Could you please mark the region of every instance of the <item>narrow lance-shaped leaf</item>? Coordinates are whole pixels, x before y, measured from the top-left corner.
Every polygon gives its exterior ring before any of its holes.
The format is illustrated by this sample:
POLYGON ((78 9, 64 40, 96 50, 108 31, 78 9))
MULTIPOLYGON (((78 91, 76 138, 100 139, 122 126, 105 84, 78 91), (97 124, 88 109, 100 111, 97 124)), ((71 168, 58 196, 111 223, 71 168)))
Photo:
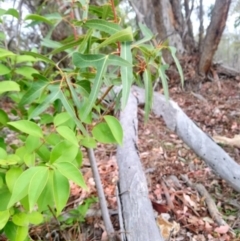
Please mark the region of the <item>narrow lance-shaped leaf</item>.
POLYGON ((89 97, 88 104, 85 109, 82 116, 83 120, 85 119, 92 109, 93 106, 98 96, 100 88, 101 88, 103 81, 103 76, 105 72, 107 66, 107 62, 108 56, 106 56, 106 58, 100 63, 99 64, 97 68, 97 73, 95 78, 94 81, 91 92, 89 97))
POLYGON ((176 56, 176 48, 172 47, 168 47, 170 50, 172 56, 174 60, 178 70, 180 76, 182 87, 184 86, 184 78, 182 68, 176 56))
POLYGON ((76 115, 72 106, 66 98, 66 97, 63 92, 60 92, 60 94, 59 98, 61 101, 68 114, 71 116, 79 129, 83 134, 83 135, 88 136, 88 134, 85 128, 82 123, 78 118, 76 115))
POLYGON ((102 63, 107 56, 108 55, 100 54, 86 54, 74 53, 72 57, 73 61, 73 63, 76 67, 83 68, 89 67, 92 66, 96 68, 102 63))
POLYGON ((133 40, 133 36, 131 27, 129 27, 127 28, 122 30, 112 35, 99 45, 98 45, 96 49, 100 49, 101 48, 109 45, 113 43, 120 42, 134 41, 133 40))
POLYGON ((151 76, 150 70, 148 68, 144 70, 143 77, 145 88, 145 109, 144 107, 145 113, 145 118, 144 116, 145 122, 148 120, 149 114, 151 110, 153 97, 153 90, 151 76))
POLYGON ((106 21, 107 20, 101 19, 89 19, 91 20, 87 20, 84 24, 84 26, 86 26, 90 28, 99 30, 100 31, 105 32, 112 35, 122 30, 122 29, 119 24, 114 23, 106 21))
POLYGON ((133 46, 136 46, 147 42, 151 40, 154 36, 154 35, 151 31, 147 26, 140 23, 139 26, 144 36, 145 37, 141 39, 133 44, 133 46))
POLYGON ((30 14, 26 16, 25 19, 26 20, 32 20, 46 23, 52 25, 53 23, 51 21, 44 17, 40 15, 34 14, 30 14))
POLYGON ((54 102, 55 100, 59 98, 61 91, 60 87, 54 85, 49 88, 51 91, 51 93, 45 98, 44 102, 39 105, 30 113, 29 118, 30 119, 31 119, 39 115, 48 108, 50 104, 54 102))
POLYGON ((167 68, 167 66, 161 65, 158 70, 160 78, 161 78, 162 83, 165 97, 167 98, 165 99, 169 99, 169 95, 168 86, 167 78, 165 72, 167 68))
MULTIPOLYGON (((123 88, 122 91, 122 109, 125 107, 128 100, 129 95, 131 87, 133 80, 133 76, 132 72, 133 72, 132 66, 124 67, 126 66, 121 66, 121 76, 123 88)), ((131 64, 132 64, 132 56, 130 42, 123 42, 121 45, 121 57, 126 60, 131 64)))
POLYGON ((86 49, 87 45, 87 44, 89 40, 92 35, 93 31, 92 29, 89 29, 86 34, 83 40, 79 46, 78 48, 78 52, 80 53, 84 53, 86 49))
POLYGON ((35 100, 40 97, 40 96, 44 90, 47 86, 48 83, 40 80, 41 81, 33 82, 32 85, 23 96, 19 104, 21 106, 23 106, 27 104, 30 104, 35 100))
POLYGON ((80 44, 83 40, 84 39, 80 38, 76 40, 75 40, 64 45, 60 47, 55 49, 48 54, 49 55, 51 55, 56 54, 60 52, 65 51, 76 46, 80 44))
POLYGON ((77 94, 68 76, 66 76, 66 81, 70 90, 73 101, 75 105, 79 110, 81 106, 80 103, 80 99, 77 94))
POLYGON ((24 52, 20 52, 26 55, 28 55, 38 58, 38 59, 47 63, 49 63, 53 65, 55 65, 55 62, 50 59, 47 57, 46 57, 43 55, 33 52, 23 51, 24 52))

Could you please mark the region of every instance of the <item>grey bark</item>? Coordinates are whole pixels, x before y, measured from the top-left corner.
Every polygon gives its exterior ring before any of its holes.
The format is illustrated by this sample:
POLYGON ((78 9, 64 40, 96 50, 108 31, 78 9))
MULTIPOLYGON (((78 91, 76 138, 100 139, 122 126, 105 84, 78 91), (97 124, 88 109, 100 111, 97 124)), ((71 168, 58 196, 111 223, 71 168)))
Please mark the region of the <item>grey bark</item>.
MULTIPOLYGON (((157 93, 154 93, 153 108, 153 112, 158 116, 162 116, 168 128, 175 132, 196 154, 204 160, 206 164, 210 166, 214 172, 222 178, 227 181, 229 185, 235 189, 236 191, 240 192, 240 165, 235 162, 220 146, 215 143, 213 139, 202 131, 181 109, 175 102, 171 100, 167 101, 165 96, 161 95, 157 93)), ((138 102, 140 104, 145 104, 144 90, 137 87, 132 87, 133 91, 137 94, 138 102)))
POLYGON ((207 30, 206 36, 205 36, 200 57, 199 64, 199 74, 203 76, 207 75, 211 67, 213 57, 217 49, 219 43, 226 24, 226 21, 228 16, 229 8, 231 1, 232 0, 216 0, 213 10, 210 24, 207 30))
MULTIPOLYGON (((179 23, 180 24, 177 20, 181 22, 181 20, 177 18, 174 14, 172 6, 169 0, 153 0, 149 1, 145 0, 131 0, 131 1, 142 15, 145 17, 144 20, 146 24, 153 32, 153 33, 158 34, 158 38, 160 41, 164 41, 168 40, 169 46, 175 46, 179 54, 185 53, 185 51, 180 34, 177 29, 180 29, 179 23)), ((164 52, 164 57, 166 61, 170 62, 171 58, 169 52, 164 52)), ((175 5, 177 0, 174 0, 175 5)))
POLYGON ((124 131, 123 145, 118 147, 117 152, 117 159, 119 170, 119 196, 121 204, 125 234, 125 240, 130 241, 160 241, 164 239, 161 236, 159 228, 157 226, 154 216, 152 205, 148 196, 148 189, 146 180, 140 160, 138 152, 137 143, 137 99, 131 92, 127 105, 120 115, 120 121, 124 131))

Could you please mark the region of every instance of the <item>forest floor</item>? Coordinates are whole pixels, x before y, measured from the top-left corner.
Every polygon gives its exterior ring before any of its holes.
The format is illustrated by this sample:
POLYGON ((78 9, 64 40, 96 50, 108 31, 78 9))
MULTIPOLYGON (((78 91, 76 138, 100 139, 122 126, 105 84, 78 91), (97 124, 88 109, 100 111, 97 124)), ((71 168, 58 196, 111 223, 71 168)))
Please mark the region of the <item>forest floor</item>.
MULTIPOLYGON (((145 171, 149 189, 149 195, 160 227, 166 240, 176 241, 235 240, 240 240, 240 194, 236 192, 223 180, 213 173, 209 167, 172 132, 168 129, 162 119, 158 118, 151 114, 148 122, 144 125, 144 112, 140 107, 138 117, 139 121, 139 136, 138 145, 140 157, 145 171), (210 195, 223 219, 228 225, 219 227, 214 219, 209 213, 209 208, 205 202, 206 197, 202 197, 194 187, 188 187, 181 177, 185 174, 193 184, 202 184, 210 195), (169 207, 173 205, 173 210, 169 207)), ((222 79, 220 85, 213 82, 207 82, 202 85, 198 92, 184 91, 176 83, 169 87, 170 96, 199 127, 212 138, 221 139, 222 147, 234 160, 240 164, 240 136, 235 136, 240 134, 240 81, 222 79)), ((77 222, 77 217, 68 213, 71 208, 77 210, 78 206, 82 206, 81 212, 97 194, 88 158, 84 157, 82 171, 89 190, 84 191, 71 182, 71 195, 63 217, 64 221, 59 222, 48 222, 43 225, 31 228, 31 237, 36 240, 60 240, 81 240, 85 241, 96 240, 104 240, 106 233, 102 219, 98 202, 93 203, 90 207, 84 222, 77 222)), ((99 170, 114 227, 118 232, 119 228, 117 213, 117 203, 115 187, 118 179, 118 173, 116 159, 116 146, 110 145, 99 145, 95 152, 99 170)))
MULTIPOLYGON (((213 173, 209 167, 172 132, 167 128, 163 120, 151 114, 148 122, 144 124, 144 111, 139 108, 139 133, 138 148, 149 186, 149 196, 158 217, 157 221, 166 240, 176 241, 185 240, 197 241, 214 240, 240 240, 240 194, 236 192, 223 180, 213 173), (197 190, 186 185, 181 177, 184 173, 195 184, 202 184, 210 195, 222 218, 228 225, 219 227, 214 219, 209 213, 209 208, 205 202, 205 197, 200 196, 197 190), (169 202, 173 204, 174 209, 170 211, 169 202)), ((204 83, 198 92, 184 91, 179 87, 170 88, 170 96, 203 131, 213 138, 222 140, 221 146, 234 160, 240 164, 240 136, 236 136, 240 134, 240 81, 223 79, 220 84, 209 82, 204 83)), ((117 218, 114 213, 117 209, 117 204, 115 192, 115 185, 118 178, 116 159, 116 148, 109 145, 100 145, 95 152, 98 161, 98 165, 109 207, 116 230, 119 228, 117 218)), ((95 216, 91 214, 85 221, 95 227, 87 239, 85 232, 80 240, 103 240, 106 234, 101 217, 97 215, 99 204, 95 204, 90 208, 95 210, 95 216)), ((84 193, 73 184, 71 201, 77 200, 76 204, 85 198, 96 194, 94 183, 88 160, 84 159, 84 177, 91 192, 84 193)))

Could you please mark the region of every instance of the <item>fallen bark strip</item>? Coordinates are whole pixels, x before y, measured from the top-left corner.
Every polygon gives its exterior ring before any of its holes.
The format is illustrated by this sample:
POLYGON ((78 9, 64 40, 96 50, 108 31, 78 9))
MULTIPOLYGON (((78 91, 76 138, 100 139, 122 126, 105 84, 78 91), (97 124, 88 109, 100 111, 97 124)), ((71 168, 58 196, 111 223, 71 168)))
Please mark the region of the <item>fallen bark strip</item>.
POLYGON ((208 208, 208 210, 212 218, 216 221, 219 226, 224 226, 228 225, 223 219, 221 216, 221 215, 218 210, 218 209, 213 200, 208 192, 202 184, 195 184, 190 181, 186 175, 181 175, 182 180, 190 187, 198 191, 198 192, 201 196, 205 198, 205 202, 208 208))
MULTIPOLYGON (((236 191, 240 192, 240 165, 235 162, 232 158, 205 133, 188 117, 174 101, 170 100, 166 100, 165 96, 158 93, 154 93, 152 110, 158 116, 162 116, 168 128, 175 132, 188 146, 212 168, 218 175, 229 183, 236 191)), ((145 103, 145 97, 144 90, 138 87, 132 87, 132 91, 138 99, 138 103, 142 105, 145 103)))
POLYGON ((119 196, 121 204, 123 218, 123 222, 125 233, 126 241, 162 241, 163 239, 158 228, 155 220, 152 206, 148 196, 148 191, 146 179, 140 160, 138 152, 137 143, 137 100, 131 92, 129 98, 127 105, 120 114, 120 121, 124 131, 123 145, 117 147, 117 159, 119 170, 119 196))

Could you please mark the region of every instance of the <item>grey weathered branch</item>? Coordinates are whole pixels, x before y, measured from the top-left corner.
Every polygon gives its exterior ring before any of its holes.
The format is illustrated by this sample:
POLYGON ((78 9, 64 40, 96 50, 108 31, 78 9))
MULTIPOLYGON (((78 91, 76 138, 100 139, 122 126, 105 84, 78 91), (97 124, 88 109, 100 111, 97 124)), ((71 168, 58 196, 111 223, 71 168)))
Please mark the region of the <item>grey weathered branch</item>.
POLYGON ((130 241, 159 241, 163 240, 155 220, 152 205, 148 196, 148 189, 147 184, 138 153, 137 142, 137 99, 131 92, 129 98, 127 105, 121 113, 120 116, 120 121, 124 131, 123 146, 118 146, 117 153, 117 159, 119 170, 119 197, 121 204, 125 234, 125 240, 130 241))

